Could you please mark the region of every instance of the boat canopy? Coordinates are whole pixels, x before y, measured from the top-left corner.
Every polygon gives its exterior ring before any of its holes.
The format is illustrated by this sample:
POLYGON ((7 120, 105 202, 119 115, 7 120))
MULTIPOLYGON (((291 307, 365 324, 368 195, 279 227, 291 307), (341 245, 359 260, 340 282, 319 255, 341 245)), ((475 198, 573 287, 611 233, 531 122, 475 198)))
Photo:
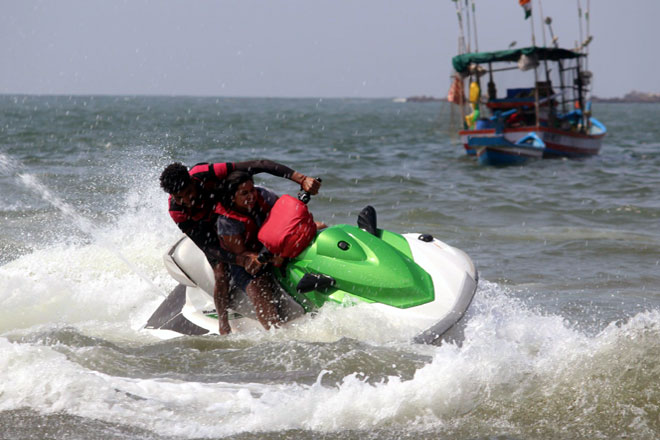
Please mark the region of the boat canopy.
POLYGON ((584 55, 568 49, 539 47, 531 46, 532 47, 491 52, 482 52, 468 53, 456 56, 452 58, 452 64, 457 73, 466 73, 470 64, 483 64, 491 62, 501 62, 505 61, 512 62, 517 62, 522 55, 535 55, 540 61, 545 60, 557 61, 564 59, 574 59, 584 55))

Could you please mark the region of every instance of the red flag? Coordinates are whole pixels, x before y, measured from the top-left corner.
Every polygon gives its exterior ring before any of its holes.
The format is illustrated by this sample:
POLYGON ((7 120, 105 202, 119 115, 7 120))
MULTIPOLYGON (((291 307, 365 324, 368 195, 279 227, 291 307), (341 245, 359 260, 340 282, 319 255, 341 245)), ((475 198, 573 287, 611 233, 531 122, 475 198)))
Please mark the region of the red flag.
POLYGON ((450 87, 447 98, 448 102, 459 104, 466 102, 463 90, 463 81, 458 74, 455 75, 451 86, 450 87))

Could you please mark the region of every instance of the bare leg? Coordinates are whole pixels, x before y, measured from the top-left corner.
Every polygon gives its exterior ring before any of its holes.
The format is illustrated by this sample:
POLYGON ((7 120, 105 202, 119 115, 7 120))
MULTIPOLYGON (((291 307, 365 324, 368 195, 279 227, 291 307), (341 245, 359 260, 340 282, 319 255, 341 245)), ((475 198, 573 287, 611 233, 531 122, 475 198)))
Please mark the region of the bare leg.
POLYGON ((278 314, 277 302, 273 292, 273 286, 268 276, 263 275, 256 278, 247 285, 246 292, 254 307, 259 321, 265 329, 269 329, 273 326, 277 327, 281 320, 278 314))
POLYGON ((229 324, 227 308, 229 300, 229 282, 227 274, 227 268, 225 263, 221 262, 213 267, 215 281, 214 292, 214 301, 219 323, 219 334, 224 335, 231 333, 231 328, 229 324))

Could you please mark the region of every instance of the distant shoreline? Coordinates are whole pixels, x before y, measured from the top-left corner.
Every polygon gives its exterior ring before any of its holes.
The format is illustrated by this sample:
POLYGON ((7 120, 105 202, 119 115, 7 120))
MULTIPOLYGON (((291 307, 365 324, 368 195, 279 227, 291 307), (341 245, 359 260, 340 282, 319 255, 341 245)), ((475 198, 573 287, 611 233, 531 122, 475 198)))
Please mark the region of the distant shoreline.
POLYGON ((595 96, 591 97, 593 102, 620 103, 656 103, 660 102, 660 94, 652 93, 647 93, 635 91, 632 91, 620 98, 619 97, 611 98, 602 98, 595 96))
MULTIPOLYGON (((302 100, 332 100, 337 99, 341 100, 362 99, 389 100, 400 103, 411 102, 420 103, 447 102, 446 98, 441 98, 425 95, 418 95, 405 98, 399 97, 389 97, 385 96, 375 97, 361 97, 347 96, 343 97, 299 96, 245 96, 223 95, 199 95, 173 94, 169 95, 163 94, 121 94, 85 93, 72 93, 68 94, 60 93, 6 93, 0 92, 0 97, 21 98, 63 98, 67 99, 86 98, 92 99, 99 98, 118 98, 122 99, 145 98, 168 98, 207 99, 238 100, 247 99, 279 99, 302 100)), ((645 93, 633 91, 621 97, 604 98, 596 96, 590 98, 592 102, 605 103, 660 103, 660 93, 645 93)))

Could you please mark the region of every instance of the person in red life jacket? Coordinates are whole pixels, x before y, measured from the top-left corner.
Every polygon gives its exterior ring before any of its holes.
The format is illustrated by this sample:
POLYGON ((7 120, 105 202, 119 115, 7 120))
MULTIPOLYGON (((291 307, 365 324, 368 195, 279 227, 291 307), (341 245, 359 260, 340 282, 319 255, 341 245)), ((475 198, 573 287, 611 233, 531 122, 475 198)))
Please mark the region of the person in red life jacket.
MULTIPOLYGON (((226 263, 233 262, 235 257, 220 246, 215 226, 217 215, 213 210, 223 192, 223 182, 229 173, 235 170, 245 171, 251 175, 265 172, 277 176, 289 179, 299 184, 301 188, 313 194, 317 193, 321 183, 314 178, 308 177, 285 166, 269 160, 255 160, 235 163, 199 163, 189 170, 182 163, 172 163, 165 168, 160 177, 160 185, 169 195, 169 213, 177 225, 205 254, 214 271, 215 280, 214 297, 216 305, 228 296, 228 281, 226 263)), ((219 334, 227 334, 231 331, 226 316, 219 319, 219 334)))
MULTIPOLYGON (((257 237, 258 231, 278 197, 266 188, 255 187, 251 174, 241 171, 233 171, 225 180, 226 189, 215 209, 218 216, 216 223, 218 237, 223 248, 235 256, 234 263, 230 264, 230 285, 245 291, 255 309, 259 321, 267 330, 283 321, 278 312, 276 293, 276 287, 270 273, 264 269, 266 264, 259 261, 258 256, 262 246, 257 237)), ((225 317, 227 302, 224 297, 221 303, 216 305, 216 310, 225 317)))

